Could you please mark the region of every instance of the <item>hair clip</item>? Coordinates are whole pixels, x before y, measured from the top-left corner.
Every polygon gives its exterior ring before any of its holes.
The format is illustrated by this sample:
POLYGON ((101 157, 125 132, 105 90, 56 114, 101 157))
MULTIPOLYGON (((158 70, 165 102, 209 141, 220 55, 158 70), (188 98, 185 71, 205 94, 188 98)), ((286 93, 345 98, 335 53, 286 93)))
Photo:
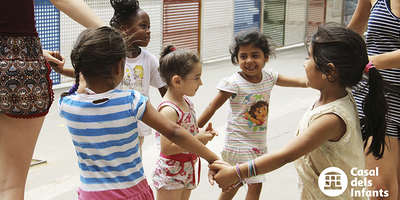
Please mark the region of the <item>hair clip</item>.
POLYGON ((174 48, 173 46, 171 49, 171 52, 176 50, 175 46, 174 48))

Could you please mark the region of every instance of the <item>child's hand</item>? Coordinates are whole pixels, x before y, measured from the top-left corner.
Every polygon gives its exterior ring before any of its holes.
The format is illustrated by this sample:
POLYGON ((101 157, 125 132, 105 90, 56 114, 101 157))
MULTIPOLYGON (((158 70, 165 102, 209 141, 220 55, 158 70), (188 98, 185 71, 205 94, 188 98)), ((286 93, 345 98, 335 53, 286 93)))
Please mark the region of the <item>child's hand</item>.
POLYGON ((63 68, 65 63, 65 57, 62 56, 59 52, 59 51, 52 52, 45 50, 43 50, 43 54, 45 58, 48 62, 54 71, 60 74, 62 74, 64 70, 63 68))
POLYGON ((206 128, 205 130, 207 134, 208 133, 212 135, 212 138, 208 140, 210 141, 216 136, 218 136, 218 132, 217 131, 213 129, 211 121, 206 128))
POLYGON ((195 137, 205 145, 210 141, 216 136, 218 136, 218 134, 212 127, 212 123, 209 123, 207 127, 204 129, 199 129, 199 132, 195 137))
POLYGON ((221 160, 217 160, 210 164, 209 167, 209 173, 208 178, 209 176, 209 182, 213 185, 215 180, 218 183, 219 187, 223 189, 224 192, 230 191, 232 188, 236 187, 238 182, 238 178, 235 169, 235 167, 230 165, 227 163, 221 160))

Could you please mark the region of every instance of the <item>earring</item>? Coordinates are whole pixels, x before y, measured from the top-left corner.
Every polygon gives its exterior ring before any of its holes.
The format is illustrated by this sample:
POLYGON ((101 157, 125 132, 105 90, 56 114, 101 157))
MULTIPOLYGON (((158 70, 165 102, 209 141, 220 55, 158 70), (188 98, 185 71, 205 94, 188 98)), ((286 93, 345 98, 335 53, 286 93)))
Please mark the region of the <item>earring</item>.
POLYGON ((326 79, 326 75, 324 73, 322 76, 322 79, 326 79))

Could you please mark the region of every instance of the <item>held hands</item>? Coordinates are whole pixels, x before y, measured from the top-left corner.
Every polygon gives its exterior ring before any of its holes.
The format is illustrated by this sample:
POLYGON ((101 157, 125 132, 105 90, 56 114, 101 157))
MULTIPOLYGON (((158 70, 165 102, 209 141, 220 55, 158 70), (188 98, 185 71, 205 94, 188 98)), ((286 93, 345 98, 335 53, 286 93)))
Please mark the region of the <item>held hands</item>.
POLYGON ((216 160, 216 161, 209 165, 209 176, 208 174, 210 184, 213 185, 215 180, 217 182, 219 186, 224 192, 236 187, 239 180, 235 170, 235 166, 232 166, 225 162, 221 160, 216 160))
POLYGON ((50 52, 52 51, 43 50, 43 54, 45 58, 48 62, 54 71, 60 74, 62 74, 64 70, 65 58, 58 51, 50 52))
POLYGON ((199 129, 199 133, 196 136, 196 138, 202 142, 205 145, 210 141, 216 136, 218 136, 218 132, 215 131, 212 126, 212 125, 211 121, 205 129, 199 129))

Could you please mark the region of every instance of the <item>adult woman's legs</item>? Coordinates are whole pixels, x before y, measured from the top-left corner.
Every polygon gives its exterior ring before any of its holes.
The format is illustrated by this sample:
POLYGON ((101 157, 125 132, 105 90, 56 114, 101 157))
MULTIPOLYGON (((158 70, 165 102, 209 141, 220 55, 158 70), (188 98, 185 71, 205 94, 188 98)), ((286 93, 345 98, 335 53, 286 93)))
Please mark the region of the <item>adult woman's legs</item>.
POLYGON ((0 114, 0 199, 5 200, 23 200, 26 180, 36 143, 44 121, 44 117, 25 119, 21 119, 11 118, 3 114, 0 114))
POLYGON ((400 140, 394 137, 386 136, 386 141, 387 145, 385 149, 384 155, 382 159, 376 160, 371 154, 366 156, 366 170, 375 170, 377 167, 379 171, 379 176, 369 176, 367 180, 372 180, 372 186, 368 186, 368 190, 373 190, 378 191, 383 190, 383 192, 387 190, 389 191, 389 196, 385 198, 374 197, 370 197, 370 200, 384 199, 387 200, 400 200, 399 192, 400 190, 399 184, 400 174, 400 140))

